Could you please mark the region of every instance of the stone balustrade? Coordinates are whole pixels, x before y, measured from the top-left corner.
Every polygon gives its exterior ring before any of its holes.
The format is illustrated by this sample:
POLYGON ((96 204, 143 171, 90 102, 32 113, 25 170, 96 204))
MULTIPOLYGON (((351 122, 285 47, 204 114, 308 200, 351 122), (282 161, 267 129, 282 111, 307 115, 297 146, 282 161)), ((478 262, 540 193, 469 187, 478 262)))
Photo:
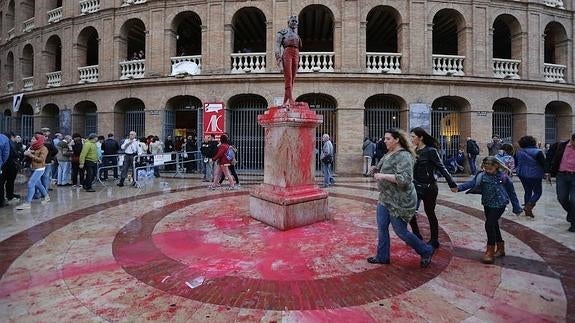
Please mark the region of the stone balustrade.
POLYGON ((137 5, 138 4, 143 4, 147 2, 147 0, 123 0, 122 6, 128 6, 133 4, 137 5))
POLYGON ((334 52, 300 52, 300 55, 298 72, 334 72, 334 52))
POLYGON ((48 88, 53 87, 57 87, 61 86, 61 79, 62 75, 61 71, 56 71, 54 72, 46 73, 47 81, 47 86, 48 88))
POLYGON ((80 0, 80 5, 81 15, 83 15, 96 12, 100 10, 100 0, 80 0))
POLYGON ((144 78, 145 74, 145 59, 139 60, 133 60, 121 62, 119 63, 120 65, 121 74, 120 79, 122 80, 134 78, 144 78))
POLYGON ((7 82, 6 89, 7 93, 13 93, 14 89, 14 82, 7 82))
POLYGON ((79 74, 79 83, 91 83, 96 82, 98 81, 99 73, 99 65, 90 65, 92 66, 88 66, 80 67, 78 68, 79 74))
POLYGON ((63 16, 63 12, 62 7, 57 7, 59 8, 56 8, 47 12, 48 18, 48 23, 55 23, 61 20, 63 16))
POLYGON ((22 25, 22 31, 25 33, 31 32, 34 29, 35 25, 34 20, 36 19, 33 17, 24 21, 22 25))
POLYGON ((561 8, 559 9, 564 9, 564 5, 562 0, 543 0, 543 3, 548 6, 552 7, 561 8))
POLYGON ((366 52, 366 67, 368 73, 384 73, 401 74, 401 61, 402 53, 394 53, 372 52, 366 52))
POLYGON ((231 54, 231 73, 247 73, 252 72, 257 73, 261 73, 266 71, 266 53, 265 52, 261 53, 237 53, 231 54))
POLYGON ((505 59, 493 58, 493 73, 494 77, 499 78, 503 78, 518 79, 520 78, 519 73, 519 68, 521 61, 519 60, 505 59))
POLYGON ((8 40, 10 40, 14 38, 15 34, 15 28, 12 28, 8 30, 7 34, 8 40))
POLYGON ((432 55, 433 63, 433 75, 449 75, 464 76, 464 64, 465 56, 445 55, 437 55, 432 55))
POLYGON ((545 81, 550 82, 566 83, 565 82, 565 78, 564 80, 566 70, 566 66, 557 64, 544 63, 544 69, 543 73, 544 75, 545 81))
POLYGON ((33 89, 34 81, 34 77, 26 77, 22 79, 23 83, 23 90, 29 91, 33 89))
POLYGON ((192 62, 196 64, 198 66, 199 74, 201 73, 201 60, 202 56, 200 55, 192 55, 190 56, 181 56, 171 57, 171 63, 172 67, 176 64, 183 62, 192 62))

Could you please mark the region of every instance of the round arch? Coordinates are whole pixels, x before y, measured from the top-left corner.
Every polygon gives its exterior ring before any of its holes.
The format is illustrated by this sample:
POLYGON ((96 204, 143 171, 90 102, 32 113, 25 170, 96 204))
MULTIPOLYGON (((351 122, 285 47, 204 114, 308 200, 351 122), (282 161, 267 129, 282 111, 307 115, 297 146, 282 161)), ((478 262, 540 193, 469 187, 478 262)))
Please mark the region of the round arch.
POLYGON ((62 70, 62 43, 60 37, 57 35, 52 35, 47 40, 44 53, 45 63, 48 68, 48 72, 54 72, 62 70))
POLYGON ((521 60, 522 54, 522 40, 521 36, 522 32, 522 28, 520 23, 516 17, 510 14, 501 14, 495 18, 492 26, 493 30, 492 49, 493 49, 492 58, 521 60))
POLYGON ((308 52, 334 52, 334 33, 335 21, 333 12, 329 7, 319 4, 312 4, 303 8, 298 15, 299 21, 298 32, 304 46, 304 50, 308 52))
POLYGON ((184 11, 178 13, 173 19, 171 23, 171 29, 175 37, 175 49, 174 56, 188 56, 201 55, 202 49, 202 21, 199 15, 193 11, 184 11))
POLYGON ((145 104, 140 98, 125 98, 118 101, 114 106, 114 131, 118 134, 126 135, 131 131, 135 131, 138 136, 145 136, 145 104))
POLYGON ((367 15, 366 20, 366 52, 402 53, 402 38, 400 26, 402 22, 402 18, 399 12, 393 7, 384 5, 380 5, 371 9, 367 15))
POLYGON ((200 141, 202 133, 202 102, 198 97, 189 95, 181 95, 170 98, 166 103, 165 108, 163 135, 165 139, 169 135, 177 137, 180 136, 197 136, 200 141))
POLYGON ((34 75, 34 50, 32 45, 30 44, 26 44, 23 49, 22 54, 21 69, 22 77, 26 78, 29 77, 33 77, 34 75))
POLYGON ((99 34, 96 28, 92 26, 87 26, 80 31, 77 38, 77 63, 79 67, 92 66, 99 65, 99 34))
POLYGON ((449 8, 443 8, 436 13, 433 17, 432 46, 432 53, 439 55, 458 55, 465 56, 466 49, 465 44, 466 39, 465 32, 466 22, 463 15, 458 10, 449 8))
POLYGON ((91 133, 98 133, 97 120, 98 122, 97 113, 97 106, 94 102, 90 101, 81 101, 74 105, 72 112, 72 131, 80 134, 87 137, 91 133))
POLYGON ((401 97, 389 94, 377 94, 369 97, 364 104, 364 136, 371 138, 382 138, 385 130, 391 128, 406 128, 407 122, 404 122, 407 116, 403 110, 407 103, 401 97))
POLYGON ((6 81, 9 82, 14 82, 14 55, 12 51, 9 51, 7 55, 6 62, 6 66, 5 70, 6 76, 6 81))
POLYGON ((268 104, 266 100, 263 96, 256 94, 239 94, 231 97, 228 101, 228 105, 229 109, 226 117, 229 121, 227 127, 231 140, 239 151, 239 161, 235 168, 241 170, 262 170, 264 163, 264 128, 257 123, 257 116, 264 113, 266 111, 268 104))
POLYGON ((43 106, 37 118, 37 120, 41 126, 36 128, 45 128, 43 127, 49 128, 52 133, 60 132, 60 127, 59 118, 60 108, 55 103, 50 103, 43 106))
POLYGON ((126 60, 140 59, 144 59, 146 47, 146 27, 143 21, 137 18, 132 18, 125 21, 120 28, 120 33, 119 44, 121 59, 123 54, 126 60))
POLYGON ((575 116, 573 109, 573 107, 566 102, 562 101, 552 101, 547 104, 545 110, 545 135, 544 142, 547 143, 552 144, 558 141, 566 140, 570 139, 572 133, 575 133, 575 129, 573 129, 573 123, 575 116))
POLYGON ((527 134, 526 132, 527 126, 527 120, 526 116, 527 108, 525 103, 520 99, 506 97, 508 98, 501 98, 495 101, 492 107, 493 112, 492 115, 492 132, 491 136, 498 135, 502 140, 502 142, 512 144, 517 142, 519 138, 527 134))
POLYGON ((546 25, 544 32, 544 63, 551 64, 567 65, 568 57, 568 44, 569 44, 566 30, 564 26, 559 22, 553 21, 546 25))
POLYGON ((244 7, 235 12, 232 18, 233 46, 233 53, 266 53, 266 17, 262 10, 255 7, 244 7))
POLYGON ((459 146, 462 144, 462 121, 461 112, 469 110, 470 106, 469 102, 464 98, 452 96, 443 96, 434 100, 431 107, 431 135, 437 139, 440 145, 440 153, 444 161, 458 153, 459 146))

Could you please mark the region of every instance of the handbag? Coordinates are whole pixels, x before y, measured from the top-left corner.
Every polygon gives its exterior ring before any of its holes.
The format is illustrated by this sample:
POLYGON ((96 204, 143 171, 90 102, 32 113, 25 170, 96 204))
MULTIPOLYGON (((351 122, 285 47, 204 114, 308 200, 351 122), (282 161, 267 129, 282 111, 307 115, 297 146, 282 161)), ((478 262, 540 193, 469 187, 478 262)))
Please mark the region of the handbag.
POLYGON ((427 190, 431 185, 432 184, 426 184, 415 181, 413 181, 415 188, 416 192, 419 197, 424 196, 427 190))
POLYGON ((321 159, 322 163, 326 164, 330 164, 333 163, 333 159, 332 155, 326 155, 321 159))

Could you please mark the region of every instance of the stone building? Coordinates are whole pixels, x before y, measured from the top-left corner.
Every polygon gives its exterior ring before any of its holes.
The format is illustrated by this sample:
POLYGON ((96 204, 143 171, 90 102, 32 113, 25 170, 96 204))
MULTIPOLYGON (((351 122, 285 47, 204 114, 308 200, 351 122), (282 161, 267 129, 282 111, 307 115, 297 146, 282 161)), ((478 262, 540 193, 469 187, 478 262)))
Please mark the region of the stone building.
POLYGON ((287 17, 295 13, 300 19, 299 32, 304 43, 295 89, 296 97, 324 116, 324 123, 317 132, 331 134, 336 147, 336 166, 339 173, 359 173, 361 169, 361 144, 365 136, 381 137, 386 128, 394 126, 409 128, 417 120, 428 120, 432 134, 439 138, 446 157, 454 153, 468 135, 478 140, 483 149, 494 133, 511 142, 528 133, 543 143, 567 138, 574 130, 575 86, 573 36, 575 32, 574 1, 548 0, 485 1, 373 0, 284 0, 280 1, 164 0, 0 0, 0 92, 1 130, 11 130, 29 138, 33 130, 48 127, 57 132, 70 119, 70 132, 125 135, 129 130, 164 137, 178 129, 201 136, 204 102, 223 102, 226 108, 226 128, 241 150, 240 169, 257 170, 263 166, 263 129, 257 125, 256 116, 283 96, 283 81, 272 55, 276 32, 286 26, 287 17), (189 61, 197 73, 171 75, 173 65, 189 61), (13 110, 13 96, 24 93, 19 111, 13 110))

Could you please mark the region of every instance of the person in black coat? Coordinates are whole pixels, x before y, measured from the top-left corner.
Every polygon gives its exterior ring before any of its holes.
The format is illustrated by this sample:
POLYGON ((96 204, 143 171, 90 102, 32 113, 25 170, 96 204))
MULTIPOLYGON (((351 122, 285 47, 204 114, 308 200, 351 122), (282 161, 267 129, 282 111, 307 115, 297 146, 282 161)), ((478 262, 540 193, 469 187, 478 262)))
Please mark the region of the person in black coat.
POLYGON ((545 175, 549 180, 551 176, 556 177, 556 192, 558 201, 567 213, 567 221, 571 223, 568 231, 575 232, 575 173, 575 133, 573 133, 570 140, 553 144, 550 148, 547 154, 545 175))
MULTIPOLYGON (((456 188, 457 185, 443 163, 439 155, 437 140, 426 132, 423 128, 418 127, 411 130, 411 136, 412 142, 416 147, 416 153, 417 157, 415 161, 413 178, 419 200, 423 201, 424 205, 424 209, 429 221, 430 229, 430 239, 428 243, 437 249, 440 245, 438 238, 438 221, 435 213, 435 209, 438 193, 437 179, 435 174, 438 172, 446 179, 450 188, 456 188)), ((416 215, 410 220, 410 225, 414 234, 421 238, 417 222, 416 215)))

